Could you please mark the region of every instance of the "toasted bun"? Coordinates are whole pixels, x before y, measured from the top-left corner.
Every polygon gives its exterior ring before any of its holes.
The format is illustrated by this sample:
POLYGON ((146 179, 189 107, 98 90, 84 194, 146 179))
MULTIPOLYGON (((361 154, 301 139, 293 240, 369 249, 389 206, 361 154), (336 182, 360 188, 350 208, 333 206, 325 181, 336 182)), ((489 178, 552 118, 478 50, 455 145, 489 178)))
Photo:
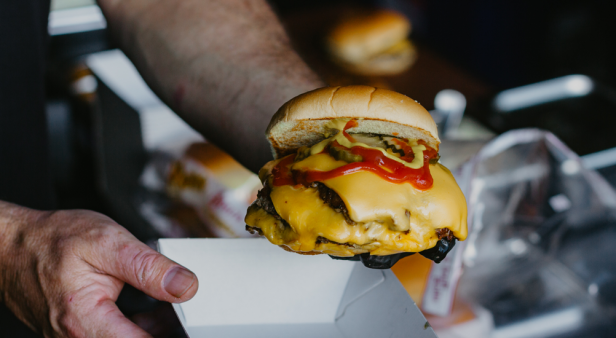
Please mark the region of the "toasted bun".
POLYGON ((331 52, 337 57, 351 63, 361 63, 386 50, 400 41, 404 40, 409 34, 411 30, 411 25, 408 19, 401 14, 393 11, 385 10, 381 10, 362 15, 354 16, 344 20, 331 31, 328 40, 328 45, 331 52))
POLYGON ((273 117, 266 131, 266 135, 271 145, 274 157, 278 158, 291 153, 303 146, 310 146, 325 139, 325 135, 333 132, 328 129, 327 122, 332 119, 343 118, 357 118, 358 126, 348 129, 348 133, 366 133, 395 136, 403 138, 424 140, 429 146, 437 150, 440 143, 438 136, 436 124, 427 110, 411 98, 393 91, 366 86, 347 86, 343 87, 327 87, 308 92, 298 96, 284 104, 273 117))

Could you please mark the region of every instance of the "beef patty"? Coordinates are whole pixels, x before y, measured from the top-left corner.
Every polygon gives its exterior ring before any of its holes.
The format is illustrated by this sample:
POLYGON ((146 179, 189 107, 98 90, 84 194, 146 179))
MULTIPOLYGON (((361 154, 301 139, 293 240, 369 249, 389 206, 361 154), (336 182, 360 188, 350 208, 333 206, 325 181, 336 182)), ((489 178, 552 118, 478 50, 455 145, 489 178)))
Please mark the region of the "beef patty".
MULTIPOLYGON (((342 214, 348 224, 355 225, 356 223, 350 218, 348 210, 342 198, 333 190, 320 182, 314 182, 309 186, 318 190, 320 198, 335 211, 342 214)), ((274 206, 270 196, 271 192, 271 188, 267 183, 258 193, 257 200, 254 202, 260 207, 280 221, 286 226, 290 226, 287 222, 279 216, 274 206)), ((436 230, 439 240, 445 239, 449 242, 453 241, 455 238, 450 229, 444 228, 436 230)), ((249 231, 254 234, 257 228, 251 227, 247 227, 248 232, 249 231)), ((262 234, 259 228, 258 234, 262 234)))

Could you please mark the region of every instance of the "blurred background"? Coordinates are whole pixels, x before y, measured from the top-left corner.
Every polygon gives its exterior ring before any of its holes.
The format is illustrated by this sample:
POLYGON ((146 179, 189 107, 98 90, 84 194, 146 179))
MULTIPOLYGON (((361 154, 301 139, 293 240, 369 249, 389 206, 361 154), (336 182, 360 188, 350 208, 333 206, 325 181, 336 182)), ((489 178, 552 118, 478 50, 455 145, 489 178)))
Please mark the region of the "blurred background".
MULTIPOLYGON (((491 249, 518 252, 524 247, 541 248, 541 260, 527 277, 473 270, 467 259, 460 287, 452 309, 428 319, 443 337, 614 337, 616 265, 608 261, 585 268, 616 253, 608 240, 615 228, 609 199, 616 184, 616 49, 616 24, 608 1, 519 0, 515 1, 391 0, 370 1, 272 0, 271 4, 280 17, 301 57, 330 85, 364 84, 395 90, 416 99, 433 114, 444 142, 440 148, 446 165, 470 186, 485 178, 481 168, 491 168, 490 175, 506 173, 515 166, 477 155, 504 133, 524 144, 522 135, 506 133, 521 128, 537 128, 551 132, 566 146, 534 137, 535 147, 524 151, 501 148, 498 154, 517 157, 520 163, 535 165, 537 160, 550 171, 529 179, 530 186, 539 182, 555 188, 541 197, 511 188, 498 194, 503 203, 529 217, 515 218, 494 237, 481 232, 503 220, 485 219, 476 233, 474 251, 491 243, 491 249), (382 10, 393 12, 409 25, 403 31, 405 42, 395 41, 361 60, 345 59, 343 42, 337 45, 335 31, 358 17, 368 20, 382 10), (567 214, 556 221, 552 216, 593 198, 597 200, 593 217, 567 214), (488 296, 468 286, 479 281, 485 285, 497 285, 488 296), (563 291, 544 299, 554 280, 564 280, 567 275, 567 285, 557 284, 563 291), (463 163, 473 158, 474 175, 462 176, 463 163), (554 267, 559 250, 566 247, 569 260, 554 267), (574 184, 555 174, 559 170, 578 175, 574 184), (543 204, 530 217, 524 205, 543 204), (571 225, 561 219, 576 219, 575 235, 569 234, 571 225), (547 267, 559 273, 545 277, 547 267), (544 240, 557 245, 544 249, 544 240), (513 283, 497 283, 503 280, 517 280, 513 283)), ((49 23, 50 45, 47 82, 49 131, 59 208, 87 208, 108 214, 148 244, 161 237, 245 237, 242 213, 255 197, 261 182, 185 124, 149 90, 132 65, 108 38, 105 19, 92 0, 53 0, 49 23)), ((121 299, 122 310, 131 315, 154 310, 159 304, 128 288, 121 299)), ((400 278, 419 304, 426 284, 414 288, 400 278)), ((520 260, 502 260, 490 264, 514 264, 520 260)))

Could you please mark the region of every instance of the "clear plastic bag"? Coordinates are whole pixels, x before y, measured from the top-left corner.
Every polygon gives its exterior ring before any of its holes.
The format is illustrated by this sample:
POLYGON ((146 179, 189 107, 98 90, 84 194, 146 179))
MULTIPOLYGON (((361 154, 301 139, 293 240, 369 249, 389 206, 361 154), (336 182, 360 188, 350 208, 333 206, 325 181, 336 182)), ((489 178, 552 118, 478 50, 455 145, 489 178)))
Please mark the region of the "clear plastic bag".
POLYGON ((495 325, 494 337, 549 337, 567 335, 567 337, 585 336, 594 329, 601 333, 597 337, 613 334, 614 311, 616 303, 616 225, 616 192, 598 173, 584 168, 579 158, 551 133, 535 129, 523 129, 505 133, 489 143, 470 161, 458 171, 458 177, 468 199, 470 232, 467 241, 463 242, 464 273, 460 281, 458 292, 469 301, 480 305, 491 311, 495 325))

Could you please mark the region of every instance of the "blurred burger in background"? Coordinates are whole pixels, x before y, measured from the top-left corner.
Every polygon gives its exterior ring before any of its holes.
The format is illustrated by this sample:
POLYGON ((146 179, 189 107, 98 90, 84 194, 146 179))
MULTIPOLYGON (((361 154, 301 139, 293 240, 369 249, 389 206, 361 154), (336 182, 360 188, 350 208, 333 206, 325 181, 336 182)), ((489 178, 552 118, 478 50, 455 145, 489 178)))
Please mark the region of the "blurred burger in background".
POLYGON ((258 190, 262 187, 260 180, 256 175, 242 166, 229 155, 211 143, 198 142, 189 146, 182 157, 173 162, 168 169, 166 184, 167 195, 192 208, 196 213, 208 232, 214 237, 251 237, 245 230, 244 219, 247 207, 256 199, 258 190))
POLYGON ((374 10, 353 14, 343 18, 331 31, 327 38, 327 47, 334 61, 350 72, 367 76, 390 75, 398 74, 408 69, 415 61, 417 57, 416 49, 408 38, 411 31, 411 23, 405 16, 397 12, 389 10, 374 10))

